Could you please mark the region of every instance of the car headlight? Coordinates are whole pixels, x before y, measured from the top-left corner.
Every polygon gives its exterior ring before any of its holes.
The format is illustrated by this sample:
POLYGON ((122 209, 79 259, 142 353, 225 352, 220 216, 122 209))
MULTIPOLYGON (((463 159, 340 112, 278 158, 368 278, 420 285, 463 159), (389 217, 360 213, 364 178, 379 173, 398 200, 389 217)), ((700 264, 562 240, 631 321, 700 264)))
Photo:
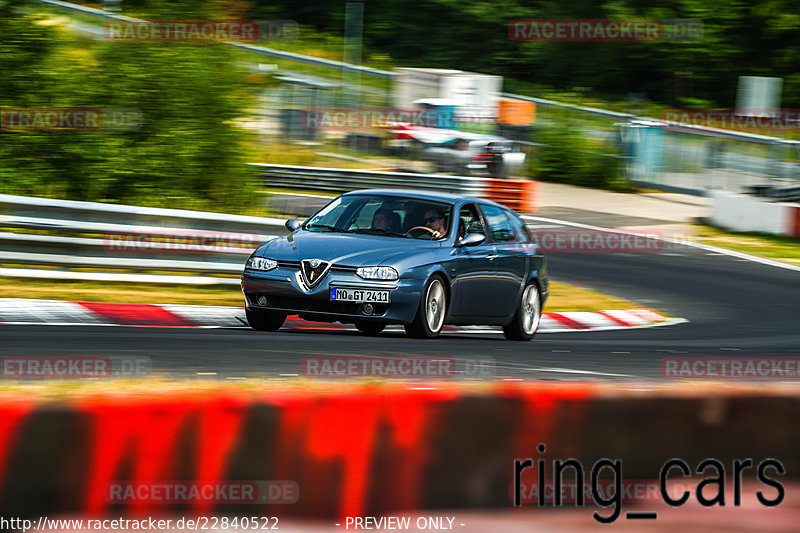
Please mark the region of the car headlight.
POLYGON ((366 267, 358 268, 356 272, 357 275, 365 279, 376 280, 398 280, 398 273, 394 268, 385 266, 375 267, 366 267))
POLYGON ((266 271, 274 269, 278 267, 277 261, 271 259, 253 256, 248 259, 246 266, 247 268, 266 271))

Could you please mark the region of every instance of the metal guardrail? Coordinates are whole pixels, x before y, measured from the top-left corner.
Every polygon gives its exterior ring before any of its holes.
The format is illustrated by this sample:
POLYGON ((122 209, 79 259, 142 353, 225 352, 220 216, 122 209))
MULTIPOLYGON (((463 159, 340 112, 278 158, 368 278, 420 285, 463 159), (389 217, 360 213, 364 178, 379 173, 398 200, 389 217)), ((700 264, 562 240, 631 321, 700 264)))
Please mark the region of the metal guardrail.
POLYGON ((774 200, 780 202, 796 202, 800 201, 800 186, 777 187, 761 186, 753 186, 749 188, 751 192, 757 196, 774 200))
MULTIPOLYGON (((396 74, 393 72, 336 61, 283 51, 261 46, 234 42, 225 42, 225 44, 262 55, 320 66, 333 68, 350 72, 355 72, 377 77, 392 79, 396 74)), ((97 9, 58 0, 39 0, 39 2, 47 5, 81 13, 86 15, 132 23, 143 23, 145 20, 124 16, 97 9)))
POLYGON ((477 177, 380 171, 263 164, 254 163, 250 164, 257 169, 266 187, 277 189, 343 193, 348 191, 375 188, 385 188, 409 190, 425 190, 439 192, 447 192, 469 196, 483 196, 488 188, 487 180, 477 177))
POLYGON ((54 223, 52 219, 58 219, 65 215, 70 219, 131 225, 150 225, 156 227, 187 228, 207 230, 252 231, 263 225, 284 223, 276 219, 190 210, 159 208, 54 199, 0 194, 0 213, 12 213, 17 216, 33 216, 54 223))
POLYGON ((542 98, 528 96, 509 93, 500 93, 500 96, 515 99, 532 102, 543 107, 552 107, 573 110, 587 115, 614 120, 624 121, 636 119, 635 115, 608 110, 574 105, 542 98))
POLYGON ((672 125, 660 119, 648 118, 632 117, 628 126, 633 127, 648 127, 662 129, 666 131, 670 131, 717 138, 744 141, 760 144, 771 145, 781 145, 787 147, 796 147, 800 146, 800 141, 793 140, 777 137, 744 132, 733 130, 727 130, 686 124, 676 125, 672 125))
POLYGON ((244 50, 280 59, 284 59, 299 62, 342 70, 350 72, 365 74, 375 77, 390 79, 394 78, 396 74, 393 72, 331 60, 284 51, 274 49, 260 46, 233 42, 227 43, 228 44, 244 50))
MULTIPOLYGON (((286 232, 283 219, 234 215, 197 211, 143 207, 6 195, 0 195, 0 276, 204 285, 237 284, 246 259, 259 244, 286 232)), ((265 185, 273 189, 320 191, 330 194, 374 188, 433 191, 485 197, 490 196, 500 181, 505 186, 519 186, 521 182, 449 175, 427 175, 414 173, 257 164, 251 164, 258 170, 265 185)), ((316 202, 326 202, 323 196, 310 196, 316 202)))
POLYGON ((82 13, 87 15, 127 22, 143 22, 142 20, 115 14, 110 12, 81 5, 57 0, 40 0, 38 2, 60 8, 82 13))
POLYGON ((0 276, 203 285, 237 285, 246 259, 259 244, 285 232, 284 220, 185 210, 165 209, 5 195, 0 195, 0 276))

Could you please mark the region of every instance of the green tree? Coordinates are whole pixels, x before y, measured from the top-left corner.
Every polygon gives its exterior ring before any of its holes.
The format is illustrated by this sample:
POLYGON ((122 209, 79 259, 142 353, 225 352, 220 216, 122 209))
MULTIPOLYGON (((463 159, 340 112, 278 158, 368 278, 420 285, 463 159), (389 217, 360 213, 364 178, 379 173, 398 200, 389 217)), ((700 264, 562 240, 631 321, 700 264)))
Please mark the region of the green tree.
MULTIPOLYGON (((236 67, 233 50, 222 44, 96 42, 77 38, 40 22, 27 0, 16 0, 0 8, 0 103, 4 106, 31 107, 82 107, 139 110, 142 120, 141 127, 130 130, 10 132, 0 134, 0 190, 23 194, 56 196, 72 199, 239 211, 252 204, 256 185, 245 164, 242 148, 246 133, 234 123, 245 115, 249 97, 244 88, 243 73, 236 67)), ((208 4, 159 0, 153 9, 154 19, 196 19, 212 17, 208 4)))

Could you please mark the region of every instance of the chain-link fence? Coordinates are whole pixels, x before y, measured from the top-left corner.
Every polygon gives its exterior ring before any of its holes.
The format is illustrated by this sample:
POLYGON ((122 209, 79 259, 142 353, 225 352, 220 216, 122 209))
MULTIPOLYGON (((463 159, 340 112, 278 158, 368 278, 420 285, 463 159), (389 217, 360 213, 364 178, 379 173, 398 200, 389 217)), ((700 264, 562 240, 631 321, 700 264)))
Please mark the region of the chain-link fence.
POLYGON ((711 189, 720 189, 736 192, 744 192, 755 186, 785 187, 800 184, 800 142, 744 133, 701 131, 694 132, 671 128, 659 122, 634 121, 622 126, 622 136, 627 149, 631 156, 628 172, 631 179, 654 188, 677 189, 698 193, 711 189))

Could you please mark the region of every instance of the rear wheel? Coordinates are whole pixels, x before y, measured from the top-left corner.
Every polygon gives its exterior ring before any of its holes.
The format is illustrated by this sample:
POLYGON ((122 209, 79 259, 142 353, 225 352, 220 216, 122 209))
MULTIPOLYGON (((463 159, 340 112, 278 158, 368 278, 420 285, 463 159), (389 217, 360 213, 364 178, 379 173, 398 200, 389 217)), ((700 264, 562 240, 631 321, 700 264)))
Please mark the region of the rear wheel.
POLYGON ((273 311, 259 311, 246 309, 246 316, 248 323, 253 329, 261 331, 268 331, 273 332, 278 330, 284 323, 287 317, 287 314, 273 311))
POLYGON ((532 339, 538 329, 541 313, 541 299, 538 287, 535 283, 529 283, 525 288, 522 294, 517 311, 514 316, 510 324, 503 327, 504 334, 508 340, 528 341, 532 339))
POLYGON ((356 321, 355 326, 359 331, 367 335, 371 336, 375 336, 381 333, 387 324, 379 322, 367 321, 356 321))
POLYGON ((447 295, 444 284, 441 278, 437 276, 430 279, 422 292, 422 296, 418 310, 413 322, 405 326, 405 330, 408 336, 416 338, 434 338, 438 336, 442 328, 447 309, 447 295))

